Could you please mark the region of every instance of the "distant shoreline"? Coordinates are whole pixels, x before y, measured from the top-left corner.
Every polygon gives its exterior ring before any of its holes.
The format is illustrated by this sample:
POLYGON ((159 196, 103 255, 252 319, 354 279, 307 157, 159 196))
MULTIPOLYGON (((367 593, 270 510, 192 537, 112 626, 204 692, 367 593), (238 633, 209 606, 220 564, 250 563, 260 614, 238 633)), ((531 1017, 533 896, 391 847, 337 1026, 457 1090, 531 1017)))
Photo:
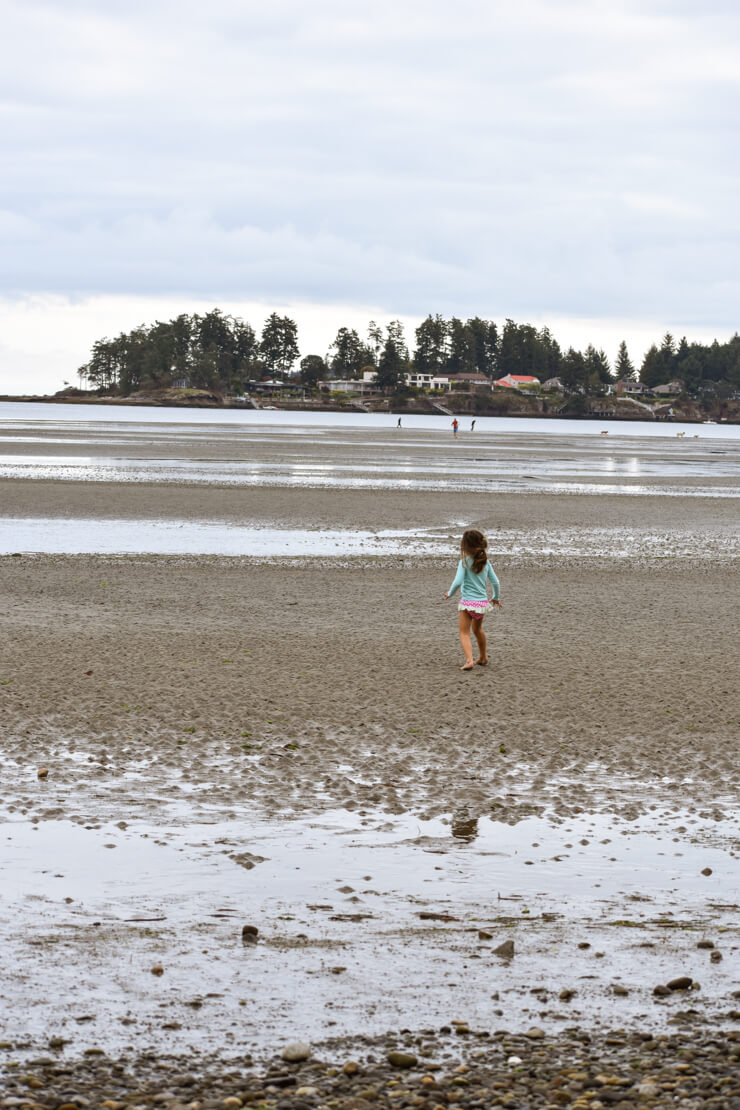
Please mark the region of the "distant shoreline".
MULTIPOLYGON (((215 395, 183 398, 140 393, 129 397, 104 397, 87 395, 0 395, 0 402, 72 405, 98 405, 138 408, 149 407, 247 411, 343 412, 384 414, 397 416, 428 415, 448 416, 444 411, 435 410, 428 398, 414 398, 404 404, 392 406, 374 401, 343 402, 286 400, 269 406, 238 402, 225 402, 215 395)), ((635 408, 612 412, 592 411, 575 413, 515 406, 505 411, 492 406, 471 407, 469 399, 474 398, 480 405, 480 395, 466 394, 458 397, 445 396, 445 407, 449 409, 449 415, 468 418, 514 418, 580 420, 593 420, 623 423, 646 423, 667 422, 698 425, 709 421, 731 425, 740 424, 740 410, 730 412, 718 421, 714 410, 704 403, 696 401, 688 405, 675 405, 674 417, 658 416, 647 418, 635 408)))

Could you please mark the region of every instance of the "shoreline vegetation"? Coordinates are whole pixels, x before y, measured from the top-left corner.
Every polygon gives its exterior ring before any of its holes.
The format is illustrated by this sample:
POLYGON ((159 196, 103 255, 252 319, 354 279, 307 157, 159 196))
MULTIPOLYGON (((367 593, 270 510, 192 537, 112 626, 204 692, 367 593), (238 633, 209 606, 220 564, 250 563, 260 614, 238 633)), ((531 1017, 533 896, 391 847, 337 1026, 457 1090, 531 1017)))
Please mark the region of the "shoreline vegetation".
POLYGON ((3 400, 208 407, 260 407, 315 411, 357 410, 377 413, 547 417, 740 423, 740 334, 736 333, 725 343, 699 344, 667 333, 647 351, 638 370, 622 340, 612 362, 604 351, 589 343, 583 351, 562 348, 550 329, 507 319, 503 325, 476 316, 465 320, 429 314, 415 330, 413 342, 407 342, 402 322, 394 319, 383 328, 371 320, 363 337, 354 329, 341 326, 325 355, 308 354, 301 358, 296 321, 272 312, 259 333, 246 321, 214 309, 204 314, 180 315, 167 322, 158 321, 93 343, 89 360, 76 371, 79 389, 65 381, 65 388, 51 396, 4 397, 3 400))

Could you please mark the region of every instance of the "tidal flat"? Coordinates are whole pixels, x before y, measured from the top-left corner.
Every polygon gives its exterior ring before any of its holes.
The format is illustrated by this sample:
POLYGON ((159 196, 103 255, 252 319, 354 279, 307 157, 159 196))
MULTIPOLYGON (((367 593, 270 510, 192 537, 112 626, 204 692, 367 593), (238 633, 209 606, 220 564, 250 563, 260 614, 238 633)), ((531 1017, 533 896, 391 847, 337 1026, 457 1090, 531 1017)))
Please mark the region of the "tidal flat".
MULTIPOLYGON (((115 1102, 115 1066, 146 1075, 122 1102, 176 1088, 145 1054, 196 1080, 171 1101, 222 1099, 308 1104, 408 1088, 408 1098, 469 1102, 476 1082, 491 1102, 548 1076, 546 1105, 576 1080, 547 1069, 599 1074, 593 1054, 634 1080, 610 1089, 659 1102, 669 1089, 638 1093, 639 1060, 660 1061, 673 1077, 733 1075, 740 1001, 737 632, 737 504, 732 473, 691 475, 682 494, 664 495, 677 475, 652 476, 657 488, 633 493, 249 486, 7 476, 0 481, 6 537, 29 520, 76 521, 99 535, 106 521, 241 525, 272 540, 280 530, 335 534, 333 553, 191 554, 46 552, 3 544, 0 670, 2 793, 2 1083, 43 1106, 46 1091, 84 1095, 85 1075, 115 1102), (488 532, 505 609, 486 618, 491 665, 460 674, 454 604, 443 601, 456 564, 456 538, 467 523, 488 532), (278 1062, 290 1041, 305 1041, 322 1065, 278 1062), (399 1088, 386 1055, 395 1048, 417 1057, 399 1088), (370 551, 344 550, 340 538, 365 531, 370 551), (375 553, 372 536, 397 531, 394 552, 375 553), (341 1068, 356 1057, 365 1085, 341 1068), (459 1066, 469 1067, 469 1087, 452 1081, 459 1066), (697 492, 697 483, 722 486, 719 497, 697 492), (422 1078, 447 1076, 442 1093, 422 1078), (36 1075, 43 1087, 20 1084, 20 1075, 36 1075)), ((171 457, 188 454, 174 435, 171 457)))

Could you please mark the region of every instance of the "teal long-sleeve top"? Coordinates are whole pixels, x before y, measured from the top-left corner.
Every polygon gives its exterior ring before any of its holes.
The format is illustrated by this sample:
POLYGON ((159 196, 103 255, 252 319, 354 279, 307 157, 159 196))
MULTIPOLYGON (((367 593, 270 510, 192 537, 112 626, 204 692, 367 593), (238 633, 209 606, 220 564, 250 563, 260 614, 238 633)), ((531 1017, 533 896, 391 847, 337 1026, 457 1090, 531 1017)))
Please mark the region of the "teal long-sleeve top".
POLYGON ((472 559, 467 556, 459 561, 456 575, 448 592, 448 596, 452 597, 459 587, 461 591, 462 600, 487 600, 487 581, 492 582, 493 600, 499 600, 500 594, 500 583, 488 560, 480 573, 475 573, 472 569, 472 559))

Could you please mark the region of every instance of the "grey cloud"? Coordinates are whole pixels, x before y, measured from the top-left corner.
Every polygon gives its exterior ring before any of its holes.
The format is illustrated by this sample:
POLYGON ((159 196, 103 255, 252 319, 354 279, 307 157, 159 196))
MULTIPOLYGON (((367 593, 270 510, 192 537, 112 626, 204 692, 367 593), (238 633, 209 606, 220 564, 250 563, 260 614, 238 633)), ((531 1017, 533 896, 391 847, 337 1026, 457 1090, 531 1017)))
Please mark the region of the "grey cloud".
POLYGON ((740 23, 734 7, 651 0, 615 3, 456 3, 378 0, 367 17, 338 1, 253 3, 88 3, 10 4, 2 61, 3 124, 8 152, 0 201, 0 292, 149 293, 378 304, 401 314, 440 310, 538 316, 544 313, 684 317, 725 327, 736 324, 738 220, 733 190, 740 162, 734 139, 739 84, 733 77, 740 23))

